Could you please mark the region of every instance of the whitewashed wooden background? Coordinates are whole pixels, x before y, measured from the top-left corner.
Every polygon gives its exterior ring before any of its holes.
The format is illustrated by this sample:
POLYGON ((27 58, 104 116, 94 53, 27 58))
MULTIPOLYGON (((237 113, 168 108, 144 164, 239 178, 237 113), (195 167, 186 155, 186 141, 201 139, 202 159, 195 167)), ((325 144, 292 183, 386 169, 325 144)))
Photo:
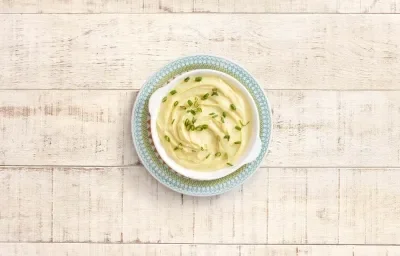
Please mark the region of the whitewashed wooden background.
POLYGON ((137 255, 199 255, 378 256, 400 256, 400 14, 400 0, 394 0, 123 0, 0 0, 0 256, 76 255, 80 256, 137 255), (274 134, 269 153, 258 172, 242 186, 224 195, 208 198, 193 198, 173 192, 156 182, 140 164, 131 143, 130 130, 130 115, 137 91, 148 76, 168 62, 182 56, 197 53, 217 54, 236 60, 248 69, 263 85, 273 107, 274 134))

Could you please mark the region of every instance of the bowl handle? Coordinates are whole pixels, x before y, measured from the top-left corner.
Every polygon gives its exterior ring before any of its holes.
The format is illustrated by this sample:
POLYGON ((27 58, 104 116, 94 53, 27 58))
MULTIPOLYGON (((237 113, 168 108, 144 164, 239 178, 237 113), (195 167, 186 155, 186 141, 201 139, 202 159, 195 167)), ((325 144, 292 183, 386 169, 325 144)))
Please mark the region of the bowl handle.
POLYGON ((151 96, 149 100, 149 107, 148 105, 150 115, 152 116, 155 115, 159 108, 163 98, 167 93, 169 89, 167 85, 156 90, 151 96))
POLYGON ((246 164, 254 161, 258 157, 260 153, 262 148, 262 144, 261 140, 259 136, 257 136, 257 137, 254 144, 253 148, 249 155, 247 156, 243 162, 244 163, 246 164))

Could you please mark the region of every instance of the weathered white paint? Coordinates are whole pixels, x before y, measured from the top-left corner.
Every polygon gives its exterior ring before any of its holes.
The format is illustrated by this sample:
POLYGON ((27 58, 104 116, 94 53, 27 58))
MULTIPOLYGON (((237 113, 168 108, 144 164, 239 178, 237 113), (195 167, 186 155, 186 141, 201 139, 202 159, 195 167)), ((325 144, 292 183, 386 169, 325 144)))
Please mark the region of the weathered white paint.
POLYGON ((142 166, 121 168, 60 168, 4 167, 0 168, 0 242, 85 242, 108 243, 135 243, 139 244, 154 243, 277 244, 399 244, 400 188, 396 184, 400 177, 400 171, 396 169, 277 168, 262 168, 242 186, 224 195, 207 198, 197 198, 181 195, 168 189, 156 181, 142 166))
POLYGON ((124 154, 129 155, 129 163, 137 163, 137 158, 133 150, 130 127, 131 111, 136 94, 132 91, 48 91, 0 91, 0 164, 5 165, 124 165, 124 154))
POLYGON ((0 15, 0 22, 2 26, 2 36, 0 40, 0 89, 49 89, 53 88, 76 89, 138 89, 150 75, 167 63, 181 56, 203 53, 221 55, 237 61, 250 71, 266 89, 399 89, 400 71, 399 49, 400 41, 400 15, 283 15, 239 14, 235 15, 213 14, 196 14, 120 15, 116 14, 92 15, 69 14, 51 15, 0 15))
MULTIPOLYGON (((9 91, 0 91, 0 165, 40 165, 117 166, 138 164, 138 159, 131 142, 130 119, 136 92, 120 90, 73 91, 69 90, 9 91)), ((279 167, 400 167, 400 130, 395 127, 400 127, 400 91, 331 91, 267 90, 266 94, 270 100, 273 110, 273 137, 269 152, 262 166, 279 167)))
POLYGON ((2 0, 0 3, 0 12, 5 13, 110 13, 178 13, 182 12, 187 13, 192 13, 197 12, 206 13, 210 12, 217 13, 338 13, 398 13, 400 2, 397 0, 382 0, 378 1, 368 0, 363 0, 359 1, 353 0, 323 1, 311 0, 295 0, 291 1, 287 0, 276 1, 256 0, 138 0, 116 1, 108 1, 106 2, 98 0, 83 2, 84 1, 72 0, 57 2, 48 0, 38 1, 30 1, 16 0, 12 1, 2 0))
POLYGON ((239 256, 243 255, 260 256, 339 256, 396 256, 400 255, 400 248, 396 246, 356 246, 308 245, 205 245, 171 244, 167 245, 163 244, 100 244, 75 243, 55 244, 40 243, 30 244, 7 243, 9 244, 0 243, 0 256, 17 256, 21 255, 28 256, 54 255, 61 256, 66 256, 70 255, 79 256, 107 256, 111 255, 116 256, 163 256, 167 255, 172 256, 190 255, 203 256, 213 256, 226 255, 239 256))

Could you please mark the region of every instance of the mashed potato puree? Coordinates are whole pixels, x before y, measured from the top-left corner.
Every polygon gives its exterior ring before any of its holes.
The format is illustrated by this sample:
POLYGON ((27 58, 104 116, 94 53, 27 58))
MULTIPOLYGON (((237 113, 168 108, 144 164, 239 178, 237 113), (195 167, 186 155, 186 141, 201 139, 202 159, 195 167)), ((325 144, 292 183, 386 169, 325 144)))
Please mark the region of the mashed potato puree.
POLYGON ((213 171, 234 165, 247 147, 251 136, 251 127, 253 123, 251 109, 244 95, 237 89, 231 86, 219 77, 211 76, 199 76, 197 77, 187 77, 177 85, 163 98, 157 120, 157 128, 161 143, 169 156, 178 164, 186 168, 197 171, 213 171))

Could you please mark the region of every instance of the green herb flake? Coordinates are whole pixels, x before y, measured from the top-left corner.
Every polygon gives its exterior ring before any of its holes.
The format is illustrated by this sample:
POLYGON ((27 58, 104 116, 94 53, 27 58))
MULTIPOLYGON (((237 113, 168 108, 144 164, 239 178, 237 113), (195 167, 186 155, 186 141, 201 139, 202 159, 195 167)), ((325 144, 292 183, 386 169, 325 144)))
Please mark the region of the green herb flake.
POLYGON ((228 162, 227 165, 230 166, 234 166, 232 164, 228 162))
POLYGON ((210 155, 211 154, 208 154, 205 159, 208 159, 210 155))
POLYGON ((174 151, 178 150, 180 148, 178 146, 174 148, 174 151))
POLYGON ((193 154, 194 153, 198 152, 196 150, 192 150, 193 154))
POLYGON ((203 95, 201 99, 204 100, 208 99, 209 95, 209 93, 205 93, 207 94, 203 95))
POLYGON ((217 92, 217 88, 213 88, 212 90, 213 92, 217 92))
POLYGON ((225 118, 221 117, 221 122, 224 123, 225 123, 224 119, 225 118))
POLYGON ((202 79, 202 77, 196 77, 195 80, 196 82, 200 82, 202 79))
POLYGON ((213 112, 211 113, 208 114, 210 115, 215 115, 215 113, 213 112))
POLYGON ((162 103, 163 102, 167 101, 167 97, 165 97, 162 99, 162 103))
POLYGON ((188 82, 190 79, 190 77, 186 77, 184 80, 184 82, 188 82))
POLYGON ((235 144, 239 144, 237 145, 241 144, 241 141, 237 141, 235 142, 233 143, 235 144))
POLYGON ((215 157, 220 157, 221 156, 221 152, 217 152, 216 154, 215 152, 215 157))
POLYGON ((233 104, 231 104, 230 107, 234 112, 236 110, 236 106, 233 104))
POLYGON ((222 112, 222 115, 225 119, 226 117, 226 112, 222 112))
POLYGON ((170 142, 170 138, 166 135, 164 137, 167 142, 170 142))
POLYGON ((176 106, 180 103, 177 101, 176 101, 174 102, 174 106, 176 106))
POLYGON ((218 96, 220 95, 216 92, 212 92, 211 96, 218 96))
POLYGON ((181 109, 186 110, 187 109, 186 106, 180 106, 181 109))
POLYGON ((196 111, 197 112, 199 113, 202 112, 202 108, 197 108, 196 111))
POLYGON ((235 126, 235 129, 239 131, 241 131, 241 127, 237 126, 235 126))
POLYGON ((197 100, 195 101, 193 106, 196 108, 200 105, 199 104, 197 100))
POLYGON ((200 127, 202 127, 202 129, 208 129, 208 125, 206 124, 204 124, 200 127))
POLYGON ((201 147, 201 151, 204 151, 204 149, 205 148, 201 147))
POLYGON ((178 92, 176 90, 172 90, 170 93, 172 95, 174 95, 178 92))
POLYGON ((174 124, 175 120, 174 118, 173 121, 172 120, 171 124, 174 124))
POLYGON ((218 117, 218 115, 213 115, 212 118, 214 118, 218 117))
POLYGON ((193 110, 188 110, 187 113, 192 113, 190 114, 196 115, 196 112, 193 110))
POLYGON ((192 106, 193 104, 194 103, 190 100, 187 101, 187 102, 189 106, 192 106))
POLYGON ((240 119, 240 123, 242 127, 248 126, 247 125, 251 122, 249 121, 245 124, 244 125, 240 119))
POLYGON ((193 117, 192 120, 193 125, 197 120, 197 119, 193 117))
POLYGON ((229 136, 228 134, 223 137, 223 138, 228 140, 229 142, 230 138, 230 134, 229 136))

